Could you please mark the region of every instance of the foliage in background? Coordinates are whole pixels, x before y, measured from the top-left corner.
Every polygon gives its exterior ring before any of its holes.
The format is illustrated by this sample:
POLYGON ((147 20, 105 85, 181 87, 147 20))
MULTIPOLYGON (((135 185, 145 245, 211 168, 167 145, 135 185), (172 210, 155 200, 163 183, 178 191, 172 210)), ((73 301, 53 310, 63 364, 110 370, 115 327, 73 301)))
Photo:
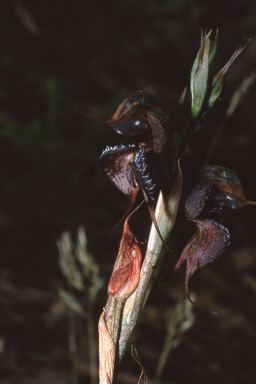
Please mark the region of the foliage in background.
MULTIPOLYGON (((67 306, 73 311, 86 320, 87 324, 88 340, 88 348, 90 359, 90 370, 91 384, 97 384, 97 354, 96 335, 94 326, 95 318, 94 320, 95 302, 102 284, 99 274, 99 267, 93 260, 92 256, 87 252, 87 240, 84 228, 80 227, 78 231, 77 243, 74 247, 70 234, 66 232, 62 234, 61 238, 56 242, 59 250, 59 265, 69 287, 82 292, 86 295, 87 303, 87 310, 83 309, 74 294, 63 289, 59 289, 59 294, 67 306)), ((77 384, 77 363, 75 322, 72 317, 69 331, 72 374, 72 384, 77 384)))

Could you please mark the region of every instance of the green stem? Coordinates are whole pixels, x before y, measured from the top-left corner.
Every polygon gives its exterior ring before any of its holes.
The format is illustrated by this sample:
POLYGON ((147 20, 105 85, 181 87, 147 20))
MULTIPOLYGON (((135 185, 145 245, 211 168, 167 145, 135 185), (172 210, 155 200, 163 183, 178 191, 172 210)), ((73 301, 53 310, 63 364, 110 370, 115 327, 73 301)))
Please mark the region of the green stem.
POLYGON ((119 332, 120 324, 122 316, 122 312, 124 303, 124 300, 119 298, 119 297, 112 295, 110 295, 107 302, 106 306, 106 310, 105 321, 107 329, 112 338, 112 340, 115 346, 116 346, 119 332))

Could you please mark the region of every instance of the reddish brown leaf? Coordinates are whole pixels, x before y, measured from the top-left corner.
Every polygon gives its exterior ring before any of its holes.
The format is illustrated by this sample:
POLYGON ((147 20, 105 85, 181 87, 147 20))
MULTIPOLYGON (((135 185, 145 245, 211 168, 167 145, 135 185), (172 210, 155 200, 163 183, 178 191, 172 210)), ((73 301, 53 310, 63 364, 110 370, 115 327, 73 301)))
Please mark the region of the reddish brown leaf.
POLYGON ((139 281, 141 260, 142 257, 140 245, 132 233, 129 228, 128 221, 131 215, 129 215, 125 221, 124 226, 123 234, 119 250, 112 275, 109 282, 108 291, 108 295, 117 295, 124 299, 131 295, 136 288, 139 281))

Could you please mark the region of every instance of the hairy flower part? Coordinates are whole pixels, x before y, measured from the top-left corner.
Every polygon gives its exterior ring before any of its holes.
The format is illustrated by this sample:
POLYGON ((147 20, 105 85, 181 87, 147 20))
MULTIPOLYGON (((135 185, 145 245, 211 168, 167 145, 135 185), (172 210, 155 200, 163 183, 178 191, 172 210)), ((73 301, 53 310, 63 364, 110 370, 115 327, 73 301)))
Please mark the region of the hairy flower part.
POLYGON ((125 221, 124 225, 123 234, 121 241, 119 250, 111 278, 110 279, 108 289, 108 295, 115 295, 125 300, 127 298, 132 294, 137 287, 139 281, 140 275, 140 268, 142 257, 141 248, 137 240, 132 233, 129 228, 128 221, 131 215, 129 215, 125 221))
POLYGON ((219 257, 230 244, 230 234, 227 228, 212 220, 203 219, 202 214, 209 212, 219 212, 225 209, 231 210, 256 203, 246 200, 241 182, 235 173, 227 168, 218 166, 205 166, 201 167, 196 177, 198 184, 193 188, 188 197, 185 204, 185 208, 186 218, 197 226, 197 230, 187 244, 174 268, 173 272, 177 271, 186 259, 187 263, 185 282, 186 295, 191 302, 188 291, 188 286, 189 278, 199 269, 205 266, 219 257))
POLYGON ((154 200, 154 197, 156 185, 153 182, 147 165, 145 156, 144 151, 140 151, 135 154, 133 165, 134 172, 137 179, 140 187, 144 193, 146 201, 150 199, 154 200))

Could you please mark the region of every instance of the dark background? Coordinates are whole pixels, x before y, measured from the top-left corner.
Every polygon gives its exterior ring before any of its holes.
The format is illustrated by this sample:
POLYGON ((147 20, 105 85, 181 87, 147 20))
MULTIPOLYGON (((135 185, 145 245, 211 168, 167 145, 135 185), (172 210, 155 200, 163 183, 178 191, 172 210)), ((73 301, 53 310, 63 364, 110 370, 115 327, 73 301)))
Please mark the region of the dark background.
MULTIPOLYGON (((253 40, 228 72, 221 102, 209 114, 203 123, 204 131, 194 141, 196 158, 205 151, 205 146, 221 123, 231 97, 246 77, 255 75, 256 53, 256 3, 252 0, 237 1, 155 0, 140 1, 101 0, 1 1, 0 6, 0 264, 0 383, 70 383, 67 310, 62 306, 58 307, 58 289, 66 284, 59 267, 56 241, 64 230, 71 231, 75 240, 79 224, 84 226, 88 238, 89 250, 99 264, 104 284, 99 294, 95 312, 95 327, 106 300, 107 282, 111 272, 122 229, 116 230, 109 245, 107 239, 112 227, 124 211, 127 203, 126 199, 105 177, 98 164, 99 156, 106 145, 119 144, 123 140, 104 126, 89 120, 74 111, 79 110, 104 119, 110 118, 123 98, 139 90, 162 95, 172 111, 185 86, 189 84, 190 70, 200 42, 200 28, 219 29, 219 45, 216 66, 217 71, 226 63, 244 36, 253 40)), ((169 383, 255 383, 256 329, 256 207, 248 207, 223 216, 221 220, 232 232, 232 245, 219 260, 198 272, 191 280, 190 290, 197 293, 198 303, 219 312, 217 317, 196 309, 194 326, 183 336, 180 344, 169 357, 162 379, 169 383)), ((256 85, 252 83, 232 117, 226 121, 209 163, 227 166, 237 172, 243 184, 247 199, 256 200, 255 170, 256 158, 256 85)), ((150 379, 154 377, 155 368, 165 339, 165 323, 177 302, 184 299, 184 267, 168 283, 155 285, 150 298, 133 337, 133 342, 150 379)), ((90 382, 86 323, 77 318, 78 376, 81 383, 90 382)), ((128 350, 122 369, 122 382, 137 382, 140 372, 128 350)), ((145 241, 149 225, 147 210, 142 221, 137 223, 138 236, 145 241)), ((174 263, 170 256, 166 254, 168 270, 174 263)), ((86 307, 86 298, 80 297, 81 304, 86 307)))

